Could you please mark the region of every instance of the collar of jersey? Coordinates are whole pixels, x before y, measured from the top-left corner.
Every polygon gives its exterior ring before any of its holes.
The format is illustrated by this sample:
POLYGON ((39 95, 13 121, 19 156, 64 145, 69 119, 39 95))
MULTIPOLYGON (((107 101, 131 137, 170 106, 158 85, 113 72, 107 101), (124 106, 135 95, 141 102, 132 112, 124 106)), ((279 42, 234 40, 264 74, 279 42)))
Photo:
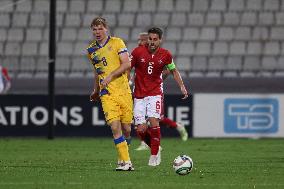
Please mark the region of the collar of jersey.
POLYGON ((110 36, 109 35, 106 41, 102 46, 96 41, 96 45, 100 48, 104 47, 108 42, 110 40, 110 36))

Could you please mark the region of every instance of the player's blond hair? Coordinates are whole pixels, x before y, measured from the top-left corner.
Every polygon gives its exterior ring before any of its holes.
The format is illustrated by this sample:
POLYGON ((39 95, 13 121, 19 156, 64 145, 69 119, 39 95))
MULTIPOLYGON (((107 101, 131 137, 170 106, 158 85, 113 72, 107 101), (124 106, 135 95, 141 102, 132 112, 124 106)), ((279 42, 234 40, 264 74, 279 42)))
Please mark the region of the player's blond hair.
POLYGON ((103 25, 106 29, 107 27, 108 26, 105 18, 101 17, 96 17, 96 19, 95 17, 91 23, 91 27, 101 25, 103 25))

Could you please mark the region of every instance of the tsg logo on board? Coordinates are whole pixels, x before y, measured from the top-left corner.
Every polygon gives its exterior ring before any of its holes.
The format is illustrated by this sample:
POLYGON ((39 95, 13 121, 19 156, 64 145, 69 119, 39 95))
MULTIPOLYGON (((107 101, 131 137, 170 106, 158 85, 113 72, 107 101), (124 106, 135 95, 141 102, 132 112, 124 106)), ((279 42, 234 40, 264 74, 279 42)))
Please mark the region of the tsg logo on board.
POLYGON ((227 133, 276 133, 278 130, 278 124, 279 104, 277 99, 269 98, 227 98, 224 102, 224 131, 227 133))

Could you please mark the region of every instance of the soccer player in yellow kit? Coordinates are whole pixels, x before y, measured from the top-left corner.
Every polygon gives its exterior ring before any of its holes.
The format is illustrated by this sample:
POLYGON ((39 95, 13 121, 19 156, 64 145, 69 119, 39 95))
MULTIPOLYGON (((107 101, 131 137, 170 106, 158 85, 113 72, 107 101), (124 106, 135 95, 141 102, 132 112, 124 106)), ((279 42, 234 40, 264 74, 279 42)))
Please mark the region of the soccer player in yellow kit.
POLYGON ((105 19, 101 17, 97 17, 92 21, 91 26, 92 31, 95 38, 94 42, 90 44, 90 45, 87 49, 89 57, 94 68, 94 89, 90 97, 90 101, 95 101, 100 98, 107 124, 111 127, 115 145, 118 153, 118 164, 117 171, 130 171, 134 170, 130 159, 128 147, 126 139, 124 137, 126 135, 130 136, 132 117, 133 119, 133 101, 126 71, 130 68, 131 65, 127 49, 124 43, 120 38, 112 37, 108 35, 108 27, 105 19), (124 136, 122 134, 123 131, 124 136))

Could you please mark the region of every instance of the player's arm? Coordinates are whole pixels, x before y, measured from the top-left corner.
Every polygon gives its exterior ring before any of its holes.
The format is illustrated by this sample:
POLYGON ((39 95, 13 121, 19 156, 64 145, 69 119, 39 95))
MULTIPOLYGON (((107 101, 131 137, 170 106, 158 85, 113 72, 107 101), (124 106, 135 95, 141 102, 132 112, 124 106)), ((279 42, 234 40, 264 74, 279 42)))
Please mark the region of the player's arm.
POLYGON ((169 66, 166 67, 169 69, 178 85, 179 85, 181 91, 184 96, 182 99, 184 99, 188 98, 188 94, 187 89, 186 89, 180 74, 178 70, 175 66, 170 66, 170 63, 169 66))
POLYGON ((120 61, 121 63, 119 67, 108 75, 101 83, 103 88, 107 86, 113 79, 119 76, 123 73, 125 73, 129 68, 130 70, 131 64, 129 59, 129 55, 128 52, 124 52, 119 54, 120 61))
POLYGON ((94 68, 94 85, 93 90, 90 96, 90 101, 97 101, 99 98, 99 79, 97 74, 94 68))
POLYGON ((174 70, 172 69, 176 68, 174 61, 172 60, 171 64, 167 64, 166 67, 166 69, 164 69, 162 74, 163 80, 167 79, 167 77, 171 74, 170 70, 174 70))

